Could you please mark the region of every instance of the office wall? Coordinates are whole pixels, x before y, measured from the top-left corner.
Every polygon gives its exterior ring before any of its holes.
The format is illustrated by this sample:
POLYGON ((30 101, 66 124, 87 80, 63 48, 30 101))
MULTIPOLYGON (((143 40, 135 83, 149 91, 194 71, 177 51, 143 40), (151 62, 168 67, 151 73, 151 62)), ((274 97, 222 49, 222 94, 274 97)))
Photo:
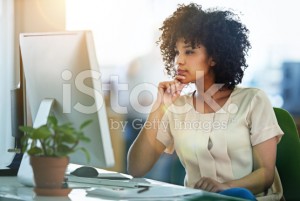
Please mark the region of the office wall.
POLYGON ((14 4, 15 10, 14 9, 15 25, 15 65, 14 82, 17 84, 19 81, 19 65, 20 61, 19 52, 19 34, 25 32, 42 32, 57 31, 61 31, 65 30, 66 24, 66 18, 65 0, 14 0, 15 6, 14 4))
POLYGON ((52 31, 56 31, 65 30, 65 26, 66 22, 65 17, 65 0, 15 0, 15 15, 16 31, 23 32, 37 32, 52 31))
MULTIPOLYGON (((15 38, 15 46, 14 73, 13 83, 17 87, 20 80, 20 65, 19 42, 19 34, 27 32, 43 32, 60 31, 64 31, 66 26, 66 18, 65 0, 14 0, 15 6, 14 4, 15 38)), ((30 124, 30 118, 28 118, 30 124)), ((29 117, 30 114, 26 116, 29 117)))

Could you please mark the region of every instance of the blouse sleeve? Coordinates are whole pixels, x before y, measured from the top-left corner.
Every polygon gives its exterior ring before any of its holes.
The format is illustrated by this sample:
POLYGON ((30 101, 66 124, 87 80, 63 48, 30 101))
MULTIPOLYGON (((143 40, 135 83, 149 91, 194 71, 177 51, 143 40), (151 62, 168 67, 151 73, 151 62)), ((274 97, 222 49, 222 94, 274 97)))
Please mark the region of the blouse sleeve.
POLYGON ((277 141, 279 142, 283 134, 283 132, 279 126, 272 106, 266 94, 261 90, 259 90, 253 98, 250 105, 250 109, 248 119, 250 127, 250 138, 252 146, 256 145, 265 141, 272 138, 277 136, 277 141))
POLYGON ((161 121, 159 125, 159 128, 157 134, 156 139, 166 146, 165 152, 171 154, 174 152, 174 143, 173 138, 170 131, 170 126, 168 118, 168 112, 166 112, 161 121))

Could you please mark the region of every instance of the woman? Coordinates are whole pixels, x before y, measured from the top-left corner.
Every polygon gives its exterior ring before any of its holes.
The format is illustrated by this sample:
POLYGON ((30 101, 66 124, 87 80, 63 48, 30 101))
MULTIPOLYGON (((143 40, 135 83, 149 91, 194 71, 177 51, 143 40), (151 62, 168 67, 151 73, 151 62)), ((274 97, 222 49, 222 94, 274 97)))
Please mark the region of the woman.
POLYGON ((278 124, 272 107, 267 97, 263 91, 253 88, 242 88, 237 86, 242 80, 244 71, 247 66, 245 57, 250 46, 248 39, 248 30, 234 13, 215 9, 204 11, 198 4, 179 5, 173 15, 166 19, 160 29, 162 33, 159 42, 167 72, 174 77, 173 81, 161 82, 158 87, 158 97, 144 126, 131 147, 128 156, 128 172, 134 176, 141 177, 148 172, 163 152, 172 153, 175 149, 186 171, 185 185, 191 187, 213 192, 219 192, 237 187, 247 189, 257 196, 280 197, 282 192, 277 192, 271 189, 275 176, 276 146, 283 134, 278 124), (186 95, 179 95, 183 88, 190 83, 195 83, 196 91, 186 95))

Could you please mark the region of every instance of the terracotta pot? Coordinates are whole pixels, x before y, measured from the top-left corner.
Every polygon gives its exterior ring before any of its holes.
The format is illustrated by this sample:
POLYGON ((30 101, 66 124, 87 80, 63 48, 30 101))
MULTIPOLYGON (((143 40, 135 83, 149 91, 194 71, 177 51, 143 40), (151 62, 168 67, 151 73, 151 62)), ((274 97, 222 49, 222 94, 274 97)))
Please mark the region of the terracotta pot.
POLYGON ((66 169, 69 162, 69 158, 67 157, 41 157, 31 156, 30 159, 30 163, 32 167, 34 175, 34 178, 36 186, 36 193, 41 192, 41 189, 44 189, 43 192, 47 189, 52 189, 52 191, 56 189, 62 189, 62 186, 64 179, 66 169))

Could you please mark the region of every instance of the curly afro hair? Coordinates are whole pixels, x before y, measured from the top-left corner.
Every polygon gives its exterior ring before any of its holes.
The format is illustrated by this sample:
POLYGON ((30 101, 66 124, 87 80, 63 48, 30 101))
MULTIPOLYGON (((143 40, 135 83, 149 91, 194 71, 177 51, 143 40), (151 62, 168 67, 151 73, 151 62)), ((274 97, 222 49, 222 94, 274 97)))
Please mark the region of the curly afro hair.
POLYGON ((215 82, 224 84, 225 87, 232 89, 241 82, 244 74, 244 70, 248 67, 245 57, 248 51, 251 47, 248 37, 249 30, 241 23, 239 17, 232 12, 227 10, 223 11, 215 8, 204 11, 200 5, 199 5, 193 3, 188 5, 179 5, 175 12, 163 22, 163 26, 159 29, 162 33, 158 41, 165 65, 168 74, 174 77, 176 73, 174 63, 176 54, 175 50, 175 46, 178 39, 183 38, 185 39, 185 43, 189 43, 194 49, 197 45, 201 44, 205 46, 208 54, 214 60, 216 64, 213 68, 215 76, 215 82))

